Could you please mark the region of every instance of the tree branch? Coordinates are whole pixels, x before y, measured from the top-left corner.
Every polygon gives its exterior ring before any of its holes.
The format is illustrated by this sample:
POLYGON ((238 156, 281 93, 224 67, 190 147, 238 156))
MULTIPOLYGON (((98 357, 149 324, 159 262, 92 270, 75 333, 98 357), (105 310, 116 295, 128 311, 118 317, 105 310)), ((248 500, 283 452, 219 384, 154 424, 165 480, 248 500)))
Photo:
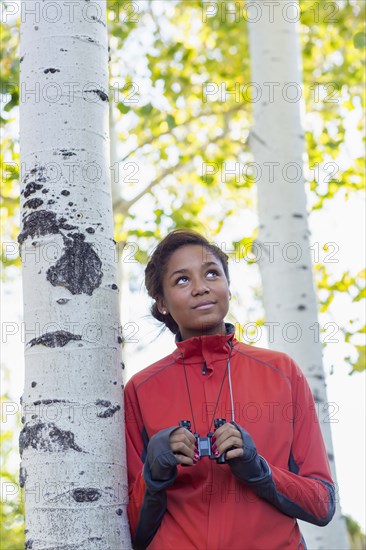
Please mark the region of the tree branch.
MULTIPOLYGON (((133 204, 134 204, 147 193, 148 193, 159 183, 165 179, 166 177, 174 172, 180 171, 180 169, 184 167, 185 169, 192 164, 192 160, 188 163, 182 164, 178 164, 167 168, 156 178, 149 183, 145 188, 134 197, 128 201, 121 198, 113 204, 113 213, 120 213, 124 216, 127 216, 129 210, 133 204)), ((206 149, 210 145, 215 143, 226 136, 224 135, 215 136, 216 137, 195 150, 196 151, 201 151, 206 149)))
MULTIPOLYGON (((215 111, 204 112, 199 115, 192 115, 188 118, 182 123, 174 127, 174 129, 178 128, 182 128, 186 126, 191 122, 206 116, 210 116, 214 115, 219 116, 224 116, 225 122, 227 122, 228 115, 235 111, 240 109, 244 104, 239 102, 238 104, 224 111, 215 112, 215 111)), ((131 155, 135 153, 146 145, 150 144, 164 135, 170 134, 173 135, 172 132, 168 132, 164 131, 157 135, 148 137, 144 142, 140 144, 134 149, 133 149, 118 161, 119 163, 123 162, 131 155)))

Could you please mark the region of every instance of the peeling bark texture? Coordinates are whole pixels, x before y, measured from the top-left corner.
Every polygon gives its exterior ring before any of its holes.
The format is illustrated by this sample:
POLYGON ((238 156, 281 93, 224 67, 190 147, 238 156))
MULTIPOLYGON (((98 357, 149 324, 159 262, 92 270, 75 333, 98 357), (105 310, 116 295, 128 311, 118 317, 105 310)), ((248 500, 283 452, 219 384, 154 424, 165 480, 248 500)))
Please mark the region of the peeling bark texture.
MULTIPOLYGON (((248 23, 251 63, 251 78, 263 92, 261 98, 254 103, 254 127, 250 135, 250 145, 255 161, 260 168, 262 174, 257 183, 258 195, 259 227, 258 242, 267 253, 262 253, 259 263, 262 278, 263 296, 266 319, 279 327, 270 340, 272 347, 293 357, 300 366, 308 380, 316 402, 326 406, 327 400, 322 359, 322 342, 314 337, 314 332, 310 329, 317 321, 317 303, 313 280, 307 216, 304 170, 305 147, 302 123, 302 111, 304 107, 299 98, 295 101, 286 95, 289 83, 293 89, 302 90, 301 57, 298 28, 294 18, 284 16, 283 10, 277 9, 271 22, 267 16, 248 23), (266 101, 268 83, 276 83, 277 90, 274 101, 266 101), (297 327, 298 337, 285 330, 290 325, 297 327), (296 167, 297 174, 290 174, 286 171, 289 166, 296 167), (268 252, 268 243, 275 245, 273 257, 268 252), (278 167, 271 174, 267 168, 270 163, 278 167)), ((301 521, 300 527, 308 547, 313 550, 336 548, 340 550, 348 548, 344 519, 338 507, 336 515, 329 525, 321 528, 301 521)), ((319 419, 329 456, 333 455, 330 426, 323 408, 319 407, 319 419)), ((289 3, 289 8, 299 14, 297 1, 289 3)), ((255 8, 261 13, 260 0, 254 0, 255 8)), ((333 477, 336 483, 334 462, 330 461, 333 477)))
POLYGON ((29 341, 28 346, 32 347, 36 345, 41 345, 52 348, 59 347, 63 347, 71 341, 76 340, 80 340, 82 339, 81 335, 76 335, 66 331, 60 330, 61 331, 47 333, 29 341))
POLYGON ((102 263, 100 259, 89 243, 85 242, 85 235, 78 233, 71 235, 71 238, 63 237, 65 246, 64 253, 58 262, 47 271, 47 280, 54 286, 64 286, 73 294, 80 294, 85 293, 92 296, 93 291, 100 286, 103 274, 101 269, 102 263))
POLYGON ((121 347, 116 340, 115 327, 121 324, 117 289, 113 285, 117 282, 110 174, 109 144, 108 47, 105 0, 80 1, 68 3, 51 0, 21 0, 20 87, 26 91, 26 99, 20 102, 21 227, 18 239, 23 268, 23 290, 25 338, 25 387, 21 398, 23 426, 19 439, 21 455, 20 483, 25 489, 26 548, 57 550, 130 550, 131 546, 126 509, 128 499, 123 404, 123 384, 121 347), (53 17, 56 3, 58 18, 53 17))
POLYGON ((40 422, 32 425, 25 424, 21 431, 19 439, 19 447, 21 457, 24 451, 24 450, 30 447, 38 451, 51 453, 56 452, 62 452, 72 450, 79 452, 83 452, 83 449, 75 443, 75 434, 70 431, 65 431, 60 429, 53 423, 44 423, 40 422))

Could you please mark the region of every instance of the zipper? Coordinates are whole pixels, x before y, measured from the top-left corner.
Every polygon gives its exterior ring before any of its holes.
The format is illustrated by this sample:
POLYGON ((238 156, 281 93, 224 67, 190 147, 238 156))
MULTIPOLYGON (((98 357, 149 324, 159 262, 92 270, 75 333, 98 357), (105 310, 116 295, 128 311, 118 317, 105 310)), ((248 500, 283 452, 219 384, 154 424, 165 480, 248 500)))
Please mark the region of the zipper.
POLYGON ((204 363, 202 371, 202 375, 205 375, 207 371, 207 365, 205 360, 204 363))

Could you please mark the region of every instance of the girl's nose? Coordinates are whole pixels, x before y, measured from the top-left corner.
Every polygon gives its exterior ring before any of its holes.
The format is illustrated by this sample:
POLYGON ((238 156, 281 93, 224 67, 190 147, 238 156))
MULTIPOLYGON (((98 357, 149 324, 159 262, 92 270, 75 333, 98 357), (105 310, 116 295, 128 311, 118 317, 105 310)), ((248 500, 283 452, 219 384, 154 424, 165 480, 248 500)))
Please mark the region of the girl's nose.
POLYGON ((192 294, 195 295, 201 295, 209 292, 210 290, 206 282, 201 280, 194 282, 193 286, 192 287, 192 294))

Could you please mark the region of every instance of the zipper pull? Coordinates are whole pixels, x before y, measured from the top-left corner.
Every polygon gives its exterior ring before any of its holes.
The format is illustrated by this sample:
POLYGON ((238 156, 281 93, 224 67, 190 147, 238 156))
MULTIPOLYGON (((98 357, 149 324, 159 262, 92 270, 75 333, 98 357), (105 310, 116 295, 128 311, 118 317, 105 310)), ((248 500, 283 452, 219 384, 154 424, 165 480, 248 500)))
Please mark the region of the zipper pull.
POLYGON ((204 363, 202 371, 202 375, 205 375, 207 371, 207 365, 205 360, 204 363))

